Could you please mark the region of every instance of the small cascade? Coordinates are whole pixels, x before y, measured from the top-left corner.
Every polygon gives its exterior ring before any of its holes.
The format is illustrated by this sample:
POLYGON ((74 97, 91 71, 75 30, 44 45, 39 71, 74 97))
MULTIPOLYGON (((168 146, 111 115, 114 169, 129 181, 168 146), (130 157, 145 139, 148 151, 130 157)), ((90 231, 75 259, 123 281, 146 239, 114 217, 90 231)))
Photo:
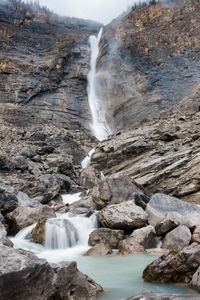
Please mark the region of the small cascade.
POLYGON ((53 218, 55 219, 50 219, 46 222, 45 229, 45 248, 50 249, 63 249, 75 246, 78 240, 78 237, 76 229, 70 221, 66 219, 61 219, 53 218))
POLYGON ((81 163, 82 169, 89 167, 91 162, 91 158, 93 154, 95 151, 93 148, 91 151, 90 149, 90 151, 86 157, 85 157, 81 163))
POLYGON ((88 100, 92 116, 92 124, 90 124, 91 129, 95 137, 100 141, 107 138, 111 133, 112 135, 112 131, 111 129, 107 123, 105 116, 105 108, 102 101, 101 100, 97 95, 96 91, 97 77, 96 65, 98 56, 99 54, 99 43, 102 35, 103 29, 102 27, 99 32, 97 37, 92 35, 89 39, 90 46, 91 50, 90 69, 88 76, 88 100))
POLYGON ((68 194, 62 195, 63 203, 66 204, 71 204, 81 199, 80 194, 81 196, 81 192, 73 194, 68 194))

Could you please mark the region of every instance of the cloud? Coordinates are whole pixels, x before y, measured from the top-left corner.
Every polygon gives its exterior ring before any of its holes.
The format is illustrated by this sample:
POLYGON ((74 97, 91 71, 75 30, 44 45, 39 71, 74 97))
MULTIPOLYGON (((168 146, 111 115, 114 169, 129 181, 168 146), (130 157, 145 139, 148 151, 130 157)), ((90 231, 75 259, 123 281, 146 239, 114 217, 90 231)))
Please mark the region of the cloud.
MULTIPOLYGON (((40 5, 45 6, 57 13, 63 16, 71 16, 79 18, 89 19, 97 21, 106 24, 123 12, 127 10, 128 6, 132 5, 136 2, 139 2, 139 0, 39 0, 40 5)), ((23 2, 31 2, 30 0, 26 0, 23 2)))

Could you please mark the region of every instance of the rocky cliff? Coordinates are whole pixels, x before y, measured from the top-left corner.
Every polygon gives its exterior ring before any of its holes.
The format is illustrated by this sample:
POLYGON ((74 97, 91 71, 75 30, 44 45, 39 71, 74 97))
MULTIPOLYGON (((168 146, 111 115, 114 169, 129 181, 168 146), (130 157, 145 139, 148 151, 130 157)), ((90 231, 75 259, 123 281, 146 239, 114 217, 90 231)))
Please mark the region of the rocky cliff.
POLYGON ((152 119, 157 115, 161 113, 165 113, 168 108, 181 102, 185 98, 189 97, 191 102, 194 103, 199 100, 200 52, 200 24, 199 20, 200 8, 199 1, 194 0, 192 1, 167 1, 168 5, 161 3, 147 7, 142 7, 134 9, 120 21, 114 22, 107 26, 106 31, 101 42, 101 53, 98 61, 99 77, 99 94, 107 107, 108 114, 107 117, 109 122, 111 122, 116 130, 128 128, 142 120, 147 120, 152 119))

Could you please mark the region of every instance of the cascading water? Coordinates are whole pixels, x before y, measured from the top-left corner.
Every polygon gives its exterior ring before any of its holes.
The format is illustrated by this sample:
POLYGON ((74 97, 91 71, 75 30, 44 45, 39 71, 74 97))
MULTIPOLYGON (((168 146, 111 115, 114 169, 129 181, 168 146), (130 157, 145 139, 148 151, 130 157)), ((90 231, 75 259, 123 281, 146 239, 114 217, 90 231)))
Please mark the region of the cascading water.
POLYGON ((95 137, 100 141, 107 138, 111 133, 112 135, 112 131, 107 122, 105 116, 105 108, 102 101, 101 100, 97 95, 96 91, 97 77, 96 65, 98 56, 99 54, 99 42, 101 38, 103 30, 103 28, 101 28, 99 32, 97 37, 92 35, 89 39, 90 46, 91 50, 90 69, 88 76, 88 100, 92 116, 92 122, 90 125, 90 127, 95 137))

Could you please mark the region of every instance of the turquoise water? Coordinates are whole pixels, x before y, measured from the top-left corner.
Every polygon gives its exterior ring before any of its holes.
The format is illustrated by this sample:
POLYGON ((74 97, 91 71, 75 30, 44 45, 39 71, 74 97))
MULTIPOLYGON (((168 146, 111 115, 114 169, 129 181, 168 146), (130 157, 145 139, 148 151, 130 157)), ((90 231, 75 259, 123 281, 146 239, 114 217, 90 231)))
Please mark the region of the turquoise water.
POLYGON ((88 275, 98 283, 104 287, 105 293, 104 293, 98 297, 98 300, 114 300, 125 299, 131 296, 136 293, 141 293, 139 292, 150 290, 157 293, 172 293, 185 294, 192 293, 192 291, 185 287, 180 285, 170 284, 155 284, 147 283, 142 280, 142 273, 147 264, 151 263, 157 257, 150 255, 129 255, 127 256, 122 256, 88 257, 81 257, 77 259, 76 258, 79 270, 88 275))

